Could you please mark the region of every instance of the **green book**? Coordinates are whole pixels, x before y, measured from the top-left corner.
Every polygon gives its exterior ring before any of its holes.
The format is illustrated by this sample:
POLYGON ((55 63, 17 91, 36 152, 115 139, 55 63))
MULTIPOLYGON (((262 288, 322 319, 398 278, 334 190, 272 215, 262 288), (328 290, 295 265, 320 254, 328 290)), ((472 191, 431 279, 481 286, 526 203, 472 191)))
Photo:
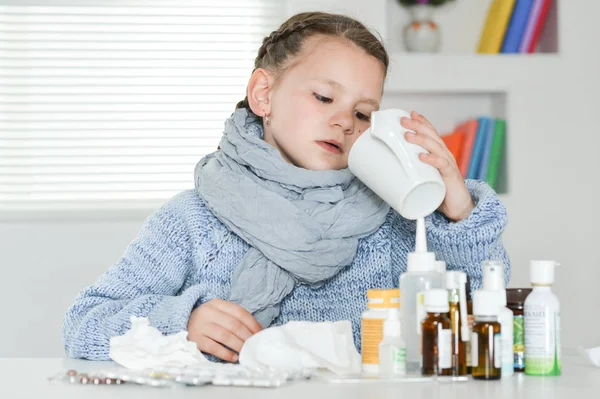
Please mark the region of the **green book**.
POLYGON ((496 119, 493 142, 492 143, 490 154, 486 181, 495 191, 496 189, 498 174, 503 154, 506 129, 506 121, 503 119, 496 119))

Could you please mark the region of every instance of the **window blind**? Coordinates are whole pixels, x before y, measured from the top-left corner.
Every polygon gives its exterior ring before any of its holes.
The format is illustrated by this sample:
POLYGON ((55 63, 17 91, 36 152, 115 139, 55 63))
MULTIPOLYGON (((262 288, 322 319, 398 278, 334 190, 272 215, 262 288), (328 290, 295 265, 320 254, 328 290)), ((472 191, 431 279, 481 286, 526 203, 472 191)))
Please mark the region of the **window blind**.
POLYGON ((154 208, 181 191, 193 187, 193 169, 201 157, 217 149, 225 120, 233 111, 237 102, 243 99, 255 56, 263 38, 281 23, 281 0, 237 0, 87 1, 4 1, 0 0, 0 206, 5 210, 101 209, 154 208))

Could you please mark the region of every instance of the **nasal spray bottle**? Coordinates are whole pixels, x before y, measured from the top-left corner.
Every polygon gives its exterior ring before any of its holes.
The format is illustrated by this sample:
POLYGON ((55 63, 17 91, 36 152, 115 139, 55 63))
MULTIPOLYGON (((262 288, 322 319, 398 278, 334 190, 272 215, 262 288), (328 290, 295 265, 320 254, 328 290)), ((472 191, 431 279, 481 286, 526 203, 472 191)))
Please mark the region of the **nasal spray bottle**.
POLYGON ((514 326, 513 313, 510 309, 506 307, 507 303, 506 291, 504 283, 504 262, 497 260, 489 260, 483 262, 482 268, 483 270, 483 290, 496 292, 498 299, 498 320, 501 325, 502 335, 502 376, 506 377, 514 374, 514 326))
POLYGON ((525 351, 525 371, 526 375, 549 376, 557 376, 561 374, 561 351, 560 328, 560 304, 557 296, 552 292, 551 287, 554 281, 554 268, 558 263, 551 261, 542 261, 538 260, 530 262, 530 279, 533 289, 526 299, 524 305, 525 351))
POLYGON ((418 218, 416 226, 416 240, 415 251, 408 254, 407 263, 407 271, 400 276, 399 286, 400 290, 400 313, 404 339, 406 346, 406 367, 408 373, 420 373, 422 359, 421 344, 421 324, 427 315, 424 305, 424 294, 428 289, 445 287, 441 274, 435 271, 435 254, 427 250, 424 218, 418 218))
POLYGON ((449 298, 451 326, 452 332, 452 376, 463 376, 467 375, 467 353, 466 344, 470 339, 470 333, 467 310, 466 287, 467 277, 465 272, 459 271, 448 271, 446 274, 446 287, 449 292, 449 298))

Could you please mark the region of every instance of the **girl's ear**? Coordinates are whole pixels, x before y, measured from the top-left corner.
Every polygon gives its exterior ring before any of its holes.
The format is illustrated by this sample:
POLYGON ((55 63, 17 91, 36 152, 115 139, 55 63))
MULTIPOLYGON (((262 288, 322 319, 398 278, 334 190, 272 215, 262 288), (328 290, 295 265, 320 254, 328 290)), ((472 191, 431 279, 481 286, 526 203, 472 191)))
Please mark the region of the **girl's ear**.
POLYGON ((272 90, 274 85, 274 79, 270 73, 264 68, 257 68, 252 74, 249 81, 247 91, 248 103, 254 114, 263 117, 271 114, 271 103, 270 99, 272 90))

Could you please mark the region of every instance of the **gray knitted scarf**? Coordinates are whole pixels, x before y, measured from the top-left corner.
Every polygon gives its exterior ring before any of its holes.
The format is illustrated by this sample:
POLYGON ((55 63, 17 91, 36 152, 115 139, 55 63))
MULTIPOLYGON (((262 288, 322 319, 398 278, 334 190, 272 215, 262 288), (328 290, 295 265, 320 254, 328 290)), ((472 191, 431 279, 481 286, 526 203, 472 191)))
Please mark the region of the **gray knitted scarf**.
POLYGON ((245 109, 238 109, 225 123, 225 129, 219 150, 203 158, 195 168, 196 189, 219 220, 251 246, 232 276, 232 285, 229 300, 247 309, 263 327, 268 327, 279 314, 280 303, 293 289, 297 283, 318 287, 352 262, 357 250, 358 239, 374 232, 383 224, 389 209, 388 205, 350 173, 349 169, 339 170, 313 171, 299 168, 285 161, 278 150, 263 140, 263 123, 245 109))

